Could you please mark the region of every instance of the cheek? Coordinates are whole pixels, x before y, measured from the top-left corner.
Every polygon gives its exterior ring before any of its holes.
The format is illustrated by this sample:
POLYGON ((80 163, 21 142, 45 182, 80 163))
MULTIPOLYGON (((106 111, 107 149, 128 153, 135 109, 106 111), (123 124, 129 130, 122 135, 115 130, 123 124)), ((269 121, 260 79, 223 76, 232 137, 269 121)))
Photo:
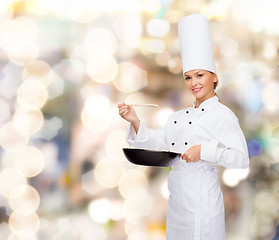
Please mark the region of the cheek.
POLYGON ((187 80, 189 81, 185 80, 186 87, 189 89, 191 89, 191 84, 189 80, 187 80))
POLYGON ((213 80, 209 78, 206 78, 202 80, 201 83, 202 85, 203 83, 204 87, 209 88, 214 87, 214 85, 213 80))

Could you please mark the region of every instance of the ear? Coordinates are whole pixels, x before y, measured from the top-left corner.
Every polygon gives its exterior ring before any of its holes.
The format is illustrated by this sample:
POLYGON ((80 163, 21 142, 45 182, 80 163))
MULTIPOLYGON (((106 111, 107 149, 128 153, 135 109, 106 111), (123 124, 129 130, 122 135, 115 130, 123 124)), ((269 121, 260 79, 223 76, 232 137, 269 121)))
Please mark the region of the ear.
POLYGON ((213 82, 217 82, 218 81, 218 77, 217 74, 213 73, 213 82))

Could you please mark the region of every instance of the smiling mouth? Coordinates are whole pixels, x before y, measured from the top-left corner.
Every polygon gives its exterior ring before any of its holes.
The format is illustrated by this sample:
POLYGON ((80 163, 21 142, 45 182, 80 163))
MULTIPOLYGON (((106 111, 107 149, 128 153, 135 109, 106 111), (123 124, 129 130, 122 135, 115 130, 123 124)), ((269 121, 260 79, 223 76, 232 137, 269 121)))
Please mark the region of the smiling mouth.
POLYGON ((191 90, 194 92, 199 92, 202 88, 201 86, 200 88, 195 88, 191 90))

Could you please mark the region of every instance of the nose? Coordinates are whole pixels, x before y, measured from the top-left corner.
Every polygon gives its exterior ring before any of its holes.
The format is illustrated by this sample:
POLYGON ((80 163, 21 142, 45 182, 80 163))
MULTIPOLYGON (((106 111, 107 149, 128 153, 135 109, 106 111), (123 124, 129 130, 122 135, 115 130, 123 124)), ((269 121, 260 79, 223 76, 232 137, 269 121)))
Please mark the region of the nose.
POLYGON ((193 77, 192 80, 192 86, 196 86, 198 81, 197 82, 197 78, 195 77, 193 77))

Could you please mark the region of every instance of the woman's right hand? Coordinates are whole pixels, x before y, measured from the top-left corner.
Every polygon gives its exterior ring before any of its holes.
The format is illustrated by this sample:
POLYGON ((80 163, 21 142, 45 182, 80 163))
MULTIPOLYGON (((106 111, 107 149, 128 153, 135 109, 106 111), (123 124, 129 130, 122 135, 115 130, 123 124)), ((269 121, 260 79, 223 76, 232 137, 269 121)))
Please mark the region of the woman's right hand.
POLYGON ((119 104, 118 103, 119 114, 122 118, 133 124, 137 123, 138 121, 139 123, 139 119, 133 107, 132 107, 128 105, 127 106, 124 102, 119 104))

